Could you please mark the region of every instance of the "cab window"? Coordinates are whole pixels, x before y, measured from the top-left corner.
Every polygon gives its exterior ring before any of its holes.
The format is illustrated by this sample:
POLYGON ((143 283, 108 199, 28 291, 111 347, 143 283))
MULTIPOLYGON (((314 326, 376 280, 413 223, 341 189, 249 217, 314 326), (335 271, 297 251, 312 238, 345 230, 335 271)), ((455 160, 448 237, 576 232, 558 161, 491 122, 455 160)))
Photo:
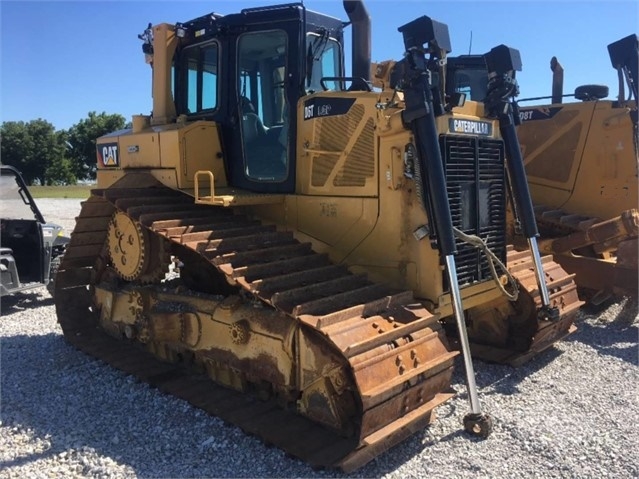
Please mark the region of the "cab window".
POLYGON ((218 47, 217 43, 207 43, 209 44, 197 45, 186 48, 182 56, 182 66, 181 70, 184 76, 183 78, 185 89, 184 101, 187 114, 195 114, 213 110, 217 108, 218 47))

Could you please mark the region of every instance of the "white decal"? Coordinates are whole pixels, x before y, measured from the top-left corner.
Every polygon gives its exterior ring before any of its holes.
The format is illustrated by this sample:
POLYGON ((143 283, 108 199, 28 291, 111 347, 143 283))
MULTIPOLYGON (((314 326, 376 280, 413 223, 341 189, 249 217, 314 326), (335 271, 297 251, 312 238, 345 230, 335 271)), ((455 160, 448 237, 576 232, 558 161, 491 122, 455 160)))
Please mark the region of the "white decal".
POLYGON ((314 114, 314 105, 309 105, 311 106, 305 106, 304 109, 304 119, 308 119, 313 118, 314 114))
POLYGON ((533 116, 533 111, 535 110, 528 110, 526 111, 520 111, 519 113, 520 121, 524 121, 531 120, 533 116))
POLYGON ((116 145, 110 145, 102 147, 102 154, 103 162, 105 166, 118 166, 118 158, 117 154, 118 146, 116 145))
POLYGON ((489 129, 489 123, 480 122, 465 120, 454 120, 453 125, 454 132, 475 134, 486 135, 490 134, 489 129))

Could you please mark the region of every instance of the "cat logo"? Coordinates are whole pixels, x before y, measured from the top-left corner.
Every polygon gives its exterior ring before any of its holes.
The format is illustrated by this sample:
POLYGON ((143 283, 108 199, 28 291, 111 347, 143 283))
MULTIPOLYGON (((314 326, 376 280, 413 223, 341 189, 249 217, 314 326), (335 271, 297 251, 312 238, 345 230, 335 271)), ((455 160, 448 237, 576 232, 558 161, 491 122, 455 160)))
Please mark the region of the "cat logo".
POLYGON ((109 143, 107 144, 103 144, 97 145, 97 150, 99 162, 102 166, 107 167, 119 167, 118 147, 118 143, 109 143))
POLYGON ((449 121, 449 128, 451 133, 458 133, 475 135, 490 136, 492 135, 492 124, 488 122, 459 119, 451 119, 449 121))

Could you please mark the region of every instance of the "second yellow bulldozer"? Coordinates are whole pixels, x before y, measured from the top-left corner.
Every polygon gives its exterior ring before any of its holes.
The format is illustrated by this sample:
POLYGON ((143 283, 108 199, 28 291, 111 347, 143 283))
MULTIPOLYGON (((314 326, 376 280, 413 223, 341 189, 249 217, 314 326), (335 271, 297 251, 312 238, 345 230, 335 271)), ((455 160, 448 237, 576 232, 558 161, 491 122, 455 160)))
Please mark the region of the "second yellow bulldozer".
POLYGON ((354 470, 431 422, 437 406, 450 398, 454 359, 462 351, 471 411, 462 419, 467 432, 483 437, 491 433, 492 419, 480 409, 470 352, 493 361, 519 363, 540 352, 571 332, 579 302, 573 277, 537 249, 536 228, 511 110, 517 91, 515 75, 521 64, 517 50, 500 45, 484 56, 492 77, 485 103, 445 95, 445 60, 451 49, 447 26, 423 16, 399 28, 406 49, 402 61, 379 64, 371 78, 369 17, 361 2, 347 0, 344 5, 353 29, 353 75, 346 78, 342 52, 344 22, 293 4, 246 9, 227 16, 209 14, 184 23, 151 25, 140 36, 153 79, 153 114, 134 117, 132 129, 115 132, 97 140, 98 186, 83 205, 56 280, 56 311, 66 339, 78 348, 190 402, 314 465, 354 470), (531 251, 516 252, 506 244, 507 172, 511 179, 531 251), (178 264, 179 274, 165 275, 172 264, 178 264))

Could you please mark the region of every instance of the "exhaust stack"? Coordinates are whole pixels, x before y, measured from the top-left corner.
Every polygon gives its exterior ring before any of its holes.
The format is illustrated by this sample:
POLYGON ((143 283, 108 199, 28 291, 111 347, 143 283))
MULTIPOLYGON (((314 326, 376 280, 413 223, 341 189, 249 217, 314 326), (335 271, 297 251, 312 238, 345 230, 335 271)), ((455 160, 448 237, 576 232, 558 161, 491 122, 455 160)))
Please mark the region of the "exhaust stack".
POLYGON ((550 63, 550 67, 553 74, 552 83, 552 104, 561 104, 563 97, 563 91, 564 71, 562 65, 560 64, 555 56, 553 56, 550 63))
POLYGON ((352 1, 344 0, 344 8, 347 15, 352 24, 352 77, 357 78, 361 78, 368 82, 370 81, 371 59, 371 26, 370 17, 366 9, 361 0, 352 1))

